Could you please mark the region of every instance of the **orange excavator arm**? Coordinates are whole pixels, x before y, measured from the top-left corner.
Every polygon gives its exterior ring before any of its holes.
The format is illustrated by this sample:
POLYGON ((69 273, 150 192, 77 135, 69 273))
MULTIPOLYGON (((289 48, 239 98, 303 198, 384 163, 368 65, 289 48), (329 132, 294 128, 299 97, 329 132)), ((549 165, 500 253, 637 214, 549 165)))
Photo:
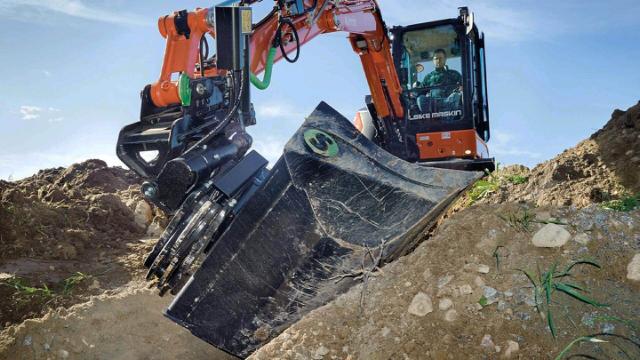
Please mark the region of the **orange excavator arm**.
MULTIPOLYGON (((269 53, 283 18, 287 20, 287 26, 282 28, 282 51, 276 51, 274 62, 280 61, 286 54, 294 52, 320 34, 342 31, 349 33, 349 40, 353 49, 360 57, 377 113, 382 118, 402 119, 404 111, 401 101, 401 88, 391 53, 391 47, 386 28, 381 16, 379 6, 375 0, 305 0, 301 2, 304 6, 304 11, 288 6, 287 1, 276 0, 274 10, 258 23, 254 25, 250 40, 250 70, 254 73, 261 73, 267 65, 269 53), (298 37, 298 42, 294 41, 293 26, 298 37)), ((162 70, 159 80, 151 86, 151 97, 154 104, 161 107, 180 103, 178 82, 172 79, 173 74, 182 73, 194 78, 201 76, 201 71, 197 70, 202 37, 207 33, 215 38, 214 8, 196 10, 192 12, 181 11, 160 18, 158 22, 160 33, 167 41, 162 70), (184 29, 190 32, 186 35, 184 29)), ((225 70, 208 67, 204 76, 214 76, 225 70)), ((244 1, 245 6, 257 1, 244 1)))

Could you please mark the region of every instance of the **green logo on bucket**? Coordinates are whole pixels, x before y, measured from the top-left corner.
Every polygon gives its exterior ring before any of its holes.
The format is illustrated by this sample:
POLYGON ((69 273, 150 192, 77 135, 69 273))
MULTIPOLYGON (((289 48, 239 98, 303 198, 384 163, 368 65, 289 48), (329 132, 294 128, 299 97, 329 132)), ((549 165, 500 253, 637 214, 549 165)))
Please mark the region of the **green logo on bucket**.
POLYGON ((314 129, 310 129, 304 132, 304 138, 305 142, 314 153, 324 156, 329 157, 335 157, 338 153, 338 145, 336 141, 328 134, 322 131, 314 129))

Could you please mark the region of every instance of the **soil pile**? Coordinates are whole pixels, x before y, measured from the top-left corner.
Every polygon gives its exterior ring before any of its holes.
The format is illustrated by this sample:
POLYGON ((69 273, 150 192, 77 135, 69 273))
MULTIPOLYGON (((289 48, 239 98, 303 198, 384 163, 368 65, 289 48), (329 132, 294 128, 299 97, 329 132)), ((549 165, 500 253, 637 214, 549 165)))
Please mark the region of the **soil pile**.
POLYGON ((139 193, 140 180, 132 172, 119 168, 108 167, 102 160, 90 160, 65 168, 43 170, 31 177, 15 182, 0 182, 0 296, 3 300, 0 304, 0 326, 6 326, 30 317, 41 315, 49 308, 62 305, 67 306, 87 299, 88 295, 125 284, 136 273, 140 271, 140 259, 150 244, 139 241, 146 236, 157 236, 164 221, 163 215, 143 200, 139 193))
POLYGON ((640 331, 640 281, 629 278, 634 255, 640 260, 640 211, 618 213, 593 206, 577 211, 568 207, 540 207, 510 203, 501 205, 479 204, 461 211, 443 222, 431 237, 410 254, 374 272, 367 282, 356 286, 333 302, 314 311, 255 353, 250 359, 490 359, 504 358, 543 359, 555 358, 565 346, 578 337, 601 333, 616 334, 600 336, 608 343, 581 342, 571 353, 585 353, 598 358, 625 358, 625 352, 635 359, 640 355, 640 331), (553 286, 572 286, 568 289, 597 303, 594 307, 553 286), (543 283, 548 273, 553 273, 548 303, 543 283), (588 259, 601 268, 585 263, 571 266, 574 262, 588 259), (569 268, 568 275, 560 276, 569 268))
POLYGON ((497 195, 490 198, 490 202, 497 203, 507 201, 522 201, 531 202, 537 205, 551 205, 584 207, 594 203, 618 199, 626 195, 640 193, 640 102, 626 111, 615 110, 607 124, 588 139, 581 142, 573 148, 566 150, 554 158, 538 165, 531 170, 521 166, 508 167, 495 175, 507 180, 501 182, 501 188, 497 195), (529 181, 517 181, 524 178, 529 181))

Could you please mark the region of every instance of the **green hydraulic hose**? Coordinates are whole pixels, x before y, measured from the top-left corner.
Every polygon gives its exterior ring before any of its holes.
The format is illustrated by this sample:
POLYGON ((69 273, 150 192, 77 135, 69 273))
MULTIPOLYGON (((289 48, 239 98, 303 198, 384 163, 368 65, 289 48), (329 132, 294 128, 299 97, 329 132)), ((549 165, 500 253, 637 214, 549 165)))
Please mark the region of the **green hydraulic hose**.
POLYGON ((250 80, 253 85, 260 90, 266 90, 270 84, 273 66, 277 48, 273 46, 269 51, 265 67, 263 80, 261 80, 253 73, 250 74, 250 80))

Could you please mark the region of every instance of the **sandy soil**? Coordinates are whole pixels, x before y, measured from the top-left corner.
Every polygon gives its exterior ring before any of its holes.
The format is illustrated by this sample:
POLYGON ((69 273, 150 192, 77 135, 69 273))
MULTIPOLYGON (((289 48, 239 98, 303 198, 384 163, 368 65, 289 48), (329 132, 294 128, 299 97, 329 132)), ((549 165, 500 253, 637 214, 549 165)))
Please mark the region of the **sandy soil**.
POLYGON ((111 293, 93 297, 88 302, 65 309, 52 312, 41 318, 29 320, 5 330, 0 335, 0 359, 123 359, 198 359, 219 360, 231 358, 193 336, 186 330, 163 317, 162 312, 171 299, 158 297, 153 291, 145 289, 145 283, 133 282, 111 293))

